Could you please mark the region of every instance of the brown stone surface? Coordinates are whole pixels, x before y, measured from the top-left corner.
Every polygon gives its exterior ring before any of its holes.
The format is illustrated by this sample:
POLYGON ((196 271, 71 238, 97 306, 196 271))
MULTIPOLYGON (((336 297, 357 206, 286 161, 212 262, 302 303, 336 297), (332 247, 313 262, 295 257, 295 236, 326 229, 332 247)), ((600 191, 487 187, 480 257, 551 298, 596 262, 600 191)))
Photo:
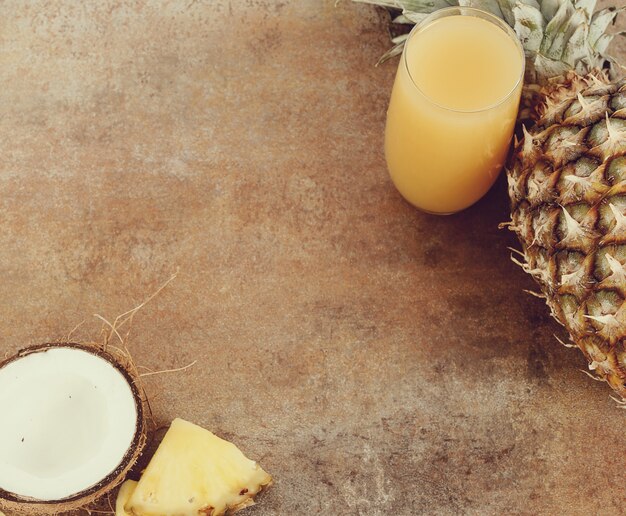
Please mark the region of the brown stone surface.
POLYGON ((99 333, 95 312, 111 319, 137 303, 180 267, 178 279, 137 317, 130 348, 139 364, 154 369, 168 369, 199 361, 187 372, 145 378, 158 421, 184 417, 232 440, 276 477, 276 484, 247 515, 354 514, 623 514, 624 418, 606 387, 585 377, 583 357, 556 344, 553 334, 560 331, 541 302, 521 292, 534 285, 508 258, 507 246, 515 241, 496 225, 508 217, 503 180, 479 204, 457 216, 438 218, 419 213, 404 202, 388 180, 382 150, 384 115, 396 65, 371 66, 388 45, 382 22, 369 6, 313 0, 295 2, 182 0, 178 1, 28 2, 0 2, 0 351, 10 353, 24 346, 61 337, 85 318, 77 337, 88 338, 99 333))

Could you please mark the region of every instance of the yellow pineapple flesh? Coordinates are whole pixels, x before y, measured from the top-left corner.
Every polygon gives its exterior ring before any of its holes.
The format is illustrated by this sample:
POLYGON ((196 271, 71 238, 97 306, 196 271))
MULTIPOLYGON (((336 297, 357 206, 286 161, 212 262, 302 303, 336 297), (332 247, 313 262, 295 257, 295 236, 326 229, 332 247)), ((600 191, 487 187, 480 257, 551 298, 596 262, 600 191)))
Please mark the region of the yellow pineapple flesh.
POLYGON ((115 516, 131 516, 133 515, 126 511, 125 506, 130 498, 135 489, 137 485, 137 482, 132 480, 126 480, 121 486, 118 493, 116 501, 115 512, 115 516))
POLYGON ((261 489, 271 484, 272 478, 255 462, 247 458, 235 445, 216 436, 207 430, 181 419, 175 419, 124 507, 127 512, 136 516, 219 516, 228 511, 236 511, 254 503, 253 498, 261 489))

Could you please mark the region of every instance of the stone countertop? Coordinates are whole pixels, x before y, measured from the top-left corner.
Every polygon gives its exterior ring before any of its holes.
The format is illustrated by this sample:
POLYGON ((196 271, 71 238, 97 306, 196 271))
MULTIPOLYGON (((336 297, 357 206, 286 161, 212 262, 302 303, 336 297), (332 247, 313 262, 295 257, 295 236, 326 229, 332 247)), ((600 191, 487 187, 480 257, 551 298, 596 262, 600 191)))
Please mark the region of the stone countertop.
POLYGON ((458 216, 439 218, 419 213, 404 202, 388 180, 382 149, 385 111, 396 65, 372 66, 388 45, 383 22, 372 7, 328 0, 211 2, 205 0, 60 2, 10 0, 0 3, 0 317, 0 351, 10 353, 25 345, 58 339, 84 320, 76 339, 97 338, 100 326, 94 312, 110 319, 139 303, 179 268, 178 278, 136 317, 129 348, 138 364, 161 371, 197 361, 189 370, 145 378, 157 422, 184 417, 232 440, 273 474, 277 482, 246 515, 350 514, 623 514, 623 413, 612 400, 608 387, 584 376, 584 357, 557 344, 552 334, 561 334, 541 301, 521 292, 534 283, 508 259, 513 236, 496 225, 507 218, 506 190, 502 179, 481 202, 458 216))

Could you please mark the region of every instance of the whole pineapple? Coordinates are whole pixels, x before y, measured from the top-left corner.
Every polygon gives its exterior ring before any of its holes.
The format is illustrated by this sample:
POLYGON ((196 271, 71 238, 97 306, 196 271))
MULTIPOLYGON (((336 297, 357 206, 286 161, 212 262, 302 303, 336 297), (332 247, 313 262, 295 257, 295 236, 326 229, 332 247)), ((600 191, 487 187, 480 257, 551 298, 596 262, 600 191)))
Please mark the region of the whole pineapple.
POLYGON ((523 268, 537 280, 555 319, 563 324, 589 361, 590 367, 626 399, 626 96, 626 81, 610 83, 604 73, 592 73, 582 77, 573 73, 545 88, 546 99, 539 107, 535 124, 516 147, 508 176, 512 216, 510 228, 515 231, 523 247, 523 268))
MULTIPOLYGON (((462 5, 480 8, 501 17, 514 28, 524 46, 527 59, 526 85, 522 117, 530 122, 530 129, 523 128, 523 138, 516 143, 507 175, 511 202, 511 221, 508 225, 517 235, 522 245, 521 260, 514 259, 538 281, 553 317, 565 327, 588 359, 590 367, 626 400, 626 81, 611 81, 619 66, 605 51, 614 35, 605 33, 620 10, 605 9, 595 13, 595 0, 459 0, 356 0, 402 10, 393 21, 401 24, 418 22, 429 13, 450 5, 462 5)), ((403 34, 392 39, 395 45, 381 60, 400 53, 408 35, 403 34)))

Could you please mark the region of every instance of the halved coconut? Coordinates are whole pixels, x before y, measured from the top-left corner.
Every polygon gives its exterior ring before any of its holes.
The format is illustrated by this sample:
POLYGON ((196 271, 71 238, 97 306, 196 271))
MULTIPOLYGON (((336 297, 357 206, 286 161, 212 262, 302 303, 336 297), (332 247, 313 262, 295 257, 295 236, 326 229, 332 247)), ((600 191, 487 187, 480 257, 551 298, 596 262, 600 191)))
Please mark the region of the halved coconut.
POLYGON ((146 442, 146 421, 136 372, 125 355, 114 350, 105 350, 101 346, 63 343, 41 345, 27 348, 0 364, 0 508, 16 513, 45 514, 69 511, 89 504, 118 485, 136 461, 146 442))

